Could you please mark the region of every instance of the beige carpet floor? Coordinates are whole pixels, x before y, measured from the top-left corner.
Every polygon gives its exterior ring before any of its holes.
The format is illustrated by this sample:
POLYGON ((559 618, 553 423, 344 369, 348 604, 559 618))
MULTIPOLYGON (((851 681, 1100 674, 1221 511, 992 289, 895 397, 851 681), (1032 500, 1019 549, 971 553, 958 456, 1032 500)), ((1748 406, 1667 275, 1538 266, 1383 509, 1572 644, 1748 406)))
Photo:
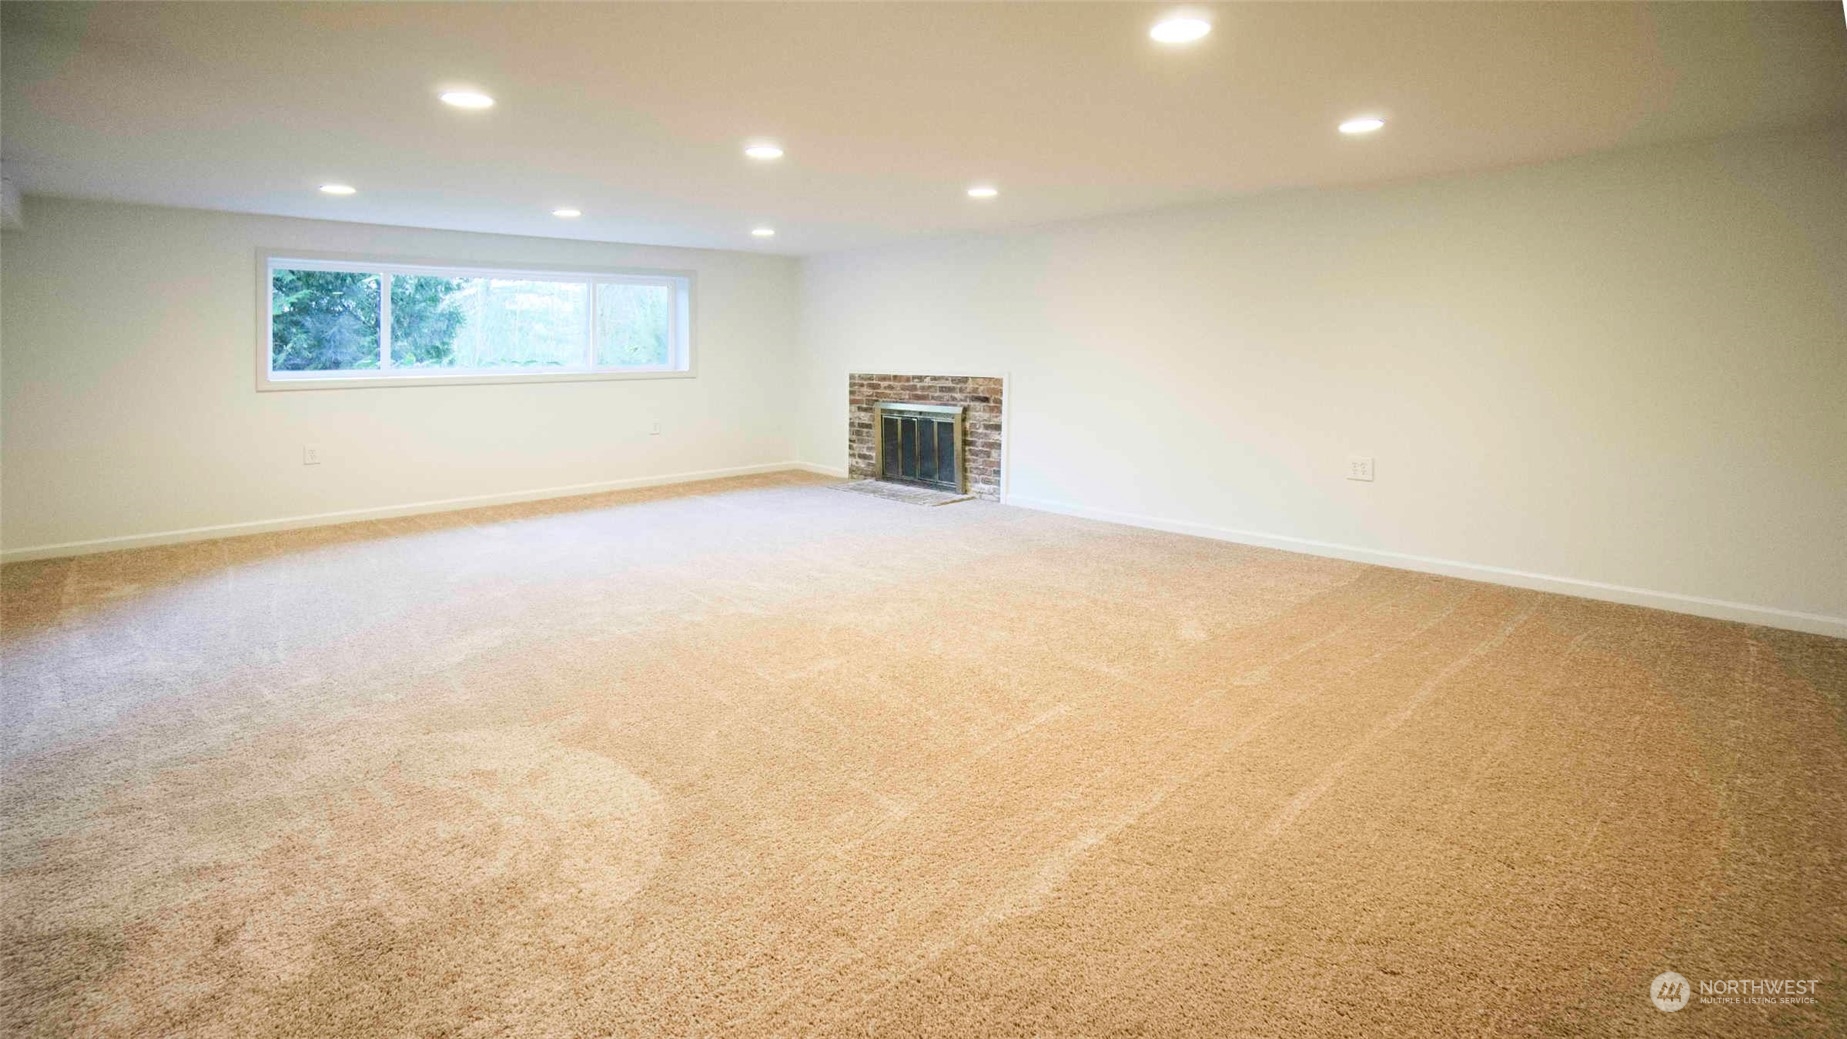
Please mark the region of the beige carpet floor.
POLYGON ((5 566, 0 1031, 19 1036, 1086 1036, 1847 1035, 1847 643, 1046 515, 976 501, 933 510, 834 491, 813 477, 786 475, 5 566), (1652 1006, 1647 983, 1670 968, 1692 979, 1819 978, 1816 1003, 1652 1006))

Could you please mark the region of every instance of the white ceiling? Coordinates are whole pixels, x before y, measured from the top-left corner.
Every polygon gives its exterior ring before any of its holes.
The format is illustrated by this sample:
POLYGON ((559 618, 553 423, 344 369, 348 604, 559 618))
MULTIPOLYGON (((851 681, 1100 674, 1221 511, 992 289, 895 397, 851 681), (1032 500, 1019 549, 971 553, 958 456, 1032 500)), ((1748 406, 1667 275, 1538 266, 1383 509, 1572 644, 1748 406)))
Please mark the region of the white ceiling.
POLYGON ((1542 160, 1608 148, 1847 118, 1847 31, 1840 4, 1223 4, 1206 7, 1217 28, 1198 45, 1166 49, 1146 36, 1166 7, 1136 4, 5 4, 0 7, 0 151, 8 176, 32 193, 477 231, 801 253, 1147 208, 1280 187, 1364 183, 1542 160), (447 109, 434 94, 448 85, 476 85, 500 101, 486 113, 447 109), (1341 137, 1334 124, 1359 113, 1383 113, 1390 125, 1370 138, 1341 137), (743 142, 760 134, 784 143, 788 157, 768 166, 742 158, 743 142), (983 204, 963 195, 976 180, 999 184, 1003 195, 983 204), (360 194, 339 200, 315 191, 323 181, 351 182, 360 194), (548 215, 563 204, 585 211, 574 223, 548 215), (765 222, 780 232, 767 242, 747 233, 765 222))

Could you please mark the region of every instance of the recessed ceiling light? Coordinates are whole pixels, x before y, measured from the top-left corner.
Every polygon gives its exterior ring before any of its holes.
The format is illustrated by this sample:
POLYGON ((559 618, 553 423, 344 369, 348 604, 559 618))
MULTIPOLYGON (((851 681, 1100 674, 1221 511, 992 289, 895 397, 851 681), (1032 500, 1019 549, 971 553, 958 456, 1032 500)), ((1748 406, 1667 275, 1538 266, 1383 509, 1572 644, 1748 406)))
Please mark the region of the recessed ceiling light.
POLYGON ((997 188, 989 185, 976 185, 967 189, 967 197, 978 199, 990 199, 996 197, 999 193, 997 188))
POLYGON ((1210 22, 1196 17, 1179 16, 1162 20, 1150 28, 1149 36, 1156 41, 1167 44, 1182 44, 1197 41, 1210 33, 1212 27, 1210 22))
POLYGON ((552 215, 559 218, 572 219, 580 217, 582 213, 579 209, 565 207, 553 210, 552 215))
POLYGON ((775 160, 783 157, 784 153, 782 147, 770 142, 754 142, 746 147, 745 154, 750 158, 763 161, 775 160))
POLYGON ((453 107, 468 109, 484 109, 492 107, 495 103, 493 98, 483 93, 466 90, 452 90, 443 92, 439 96, 441 101, 453 107))
POLYGON ((1385 124, 1381 118, 1367 116, 1349 119, 1339 124, 1339 133, 1350 135, 1358 135, 1372 133, 1382 128, 1385 124))
POLYGON ((351 185, 336 183, 323 184, 319 189, 323 194, 342 196, 354 195, 357 190, 351 185))
POLYGON ((754 237, 765 238, 773 237, 776 233, 774 229, 769 227, 756 227, 750 232, 754 237))

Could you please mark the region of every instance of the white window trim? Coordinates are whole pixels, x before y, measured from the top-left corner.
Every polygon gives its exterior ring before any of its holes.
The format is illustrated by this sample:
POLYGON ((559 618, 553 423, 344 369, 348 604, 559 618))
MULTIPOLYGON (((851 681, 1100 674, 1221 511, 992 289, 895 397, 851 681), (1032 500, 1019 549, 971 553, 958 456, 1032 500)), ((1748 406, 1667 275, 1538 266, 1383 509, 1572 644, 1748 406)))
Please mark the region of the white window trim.
POLYGON ((696 271, 638 268, 563 267, 544 265, 504 266, 280 249, 260 249, 256 259, 257 302, 256 387, 259 392, 399 387, 692 378, 697 376, 696 327, 696 271), (511 373, 502 369, 445 370, 417 369, 417 376, 389 367, 390 285, 381 286, 381 368, 376 370, 272 373, 272 269, 343 271, 395 275, 482 277, 523 277, 565 281, 580 280, 588 284, 586 365, 511 373), (595 284, 608 282, 684 286, 684 293, 674 293, 675 306, 669 312, 669 344, 684 352, 683 367, 598 368, 591 365, 595 348, 595 284))

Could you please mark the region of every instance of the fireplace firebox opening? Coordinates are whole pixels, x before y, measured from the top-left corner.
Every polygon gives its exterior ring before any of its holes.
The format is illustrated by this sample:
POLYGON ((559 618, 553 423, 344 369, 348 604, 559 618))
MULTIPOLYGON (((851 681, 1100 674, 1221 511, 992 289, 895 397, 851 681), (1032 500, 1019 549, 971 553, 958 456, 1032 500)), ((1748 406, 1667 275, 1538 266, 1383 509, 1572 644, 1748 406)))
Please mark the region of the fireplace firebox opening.
POLYGON ((967 485, 964 457, 964 407, 960 405, 939 405, 879 400, 876 405, 878 434, 876 471, 880 479, 935 488, 965 494, 967 485))

